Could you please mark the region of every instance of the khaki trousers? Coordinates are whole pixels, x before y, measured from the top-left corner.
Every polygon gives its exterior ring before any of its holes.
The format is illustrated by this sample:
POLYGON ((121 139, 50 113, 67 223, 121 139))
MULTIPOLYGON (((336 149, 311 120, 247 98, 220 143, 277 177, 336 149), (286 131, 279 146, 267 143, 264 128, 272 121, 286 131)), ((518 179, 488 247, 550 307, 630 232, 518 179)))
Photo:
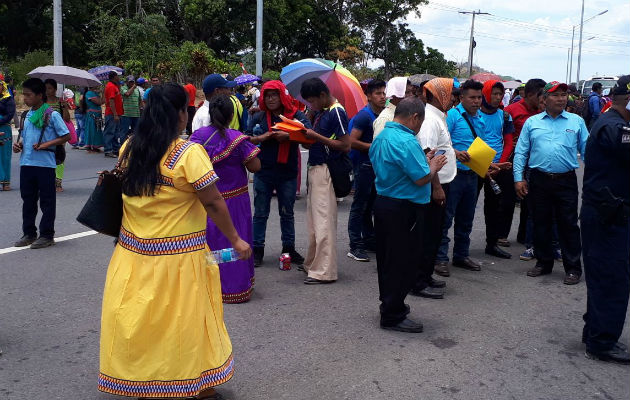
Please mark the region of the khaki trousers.
POLYGON ((307 174, 307 211, 308 250, 304 266, 309 277, 322 280, 337 280, 337 204, 328 167, 324 164, 315 166, 309 166, 307 174))

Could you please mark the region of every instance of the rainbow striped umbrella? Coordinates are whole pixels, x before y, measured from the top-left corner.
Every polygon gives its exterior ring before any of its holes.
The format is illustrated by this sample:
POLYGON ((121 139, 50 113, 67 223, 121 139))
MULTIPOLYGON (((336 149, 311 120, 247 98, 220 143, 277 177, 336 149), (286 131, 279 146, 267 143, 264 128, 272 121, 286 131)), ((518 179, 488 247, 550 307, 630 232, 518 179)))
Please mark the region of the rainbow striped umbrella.
POLYGON ((304 81, 311 78, 317 77, 326 83, 330 90, 332 95, 343 105, 349 118, 351 118, 361 109, 367 104, 367 100, 358 80, 346 69, 339 64, 331 61, 319 58, 308 58, 290 64, 282 69, 280 77, 291 95, 307 105, 307 103, 300 95, 300 89, 304 81))

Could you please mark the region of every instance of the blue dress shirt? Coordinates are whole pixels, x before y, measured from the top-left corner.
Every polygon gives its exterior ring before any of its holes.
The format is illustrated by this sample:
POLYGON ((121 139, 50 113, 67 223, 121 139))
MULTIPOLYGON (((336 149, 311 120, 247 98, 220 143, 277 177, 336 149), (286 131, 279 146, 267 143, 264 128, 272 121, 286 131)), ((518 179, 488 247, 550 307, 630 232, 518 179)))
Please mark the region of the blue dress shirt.
POLYGON ((425 155, 412 130, 396 122, 390 121, 385 124, 385 128, 373 141, 369 151, 369 156, 376 176, 375 185, 378 195, 407 200, 419 204, 429 204, 431 197, 431 183, 419 187, 415 182, 431 172, 425 155))
POLYGON ((531 117, 525 122, 516 146, 513 164, 514 182, 523 181, 523 172, 526 166, 550 173, 562 173, 577 169, 579 166, 577 156, 579 152, 584 160, 585 147, 588 137, 588 132, 584 120, 578 115, 564 111, 554 119, 548 113, 544 111, 531 117))
MULTIPOLYGON (((483 139, 483 135, 486 129, 485 122, 480 111, 475 115, 471 115, 467 113, 461 103, 448 111, 446 121, 451 137, 452 144, 454 149, 460 151, 467 151, 474 140, 474 136, 468 124, 462 114, 466 114, 469 120, 473 126, 477 135, 483 139)), ((464 165, 458 159, 456 168, 464 170, 469 170, 470 168, 464 165)))

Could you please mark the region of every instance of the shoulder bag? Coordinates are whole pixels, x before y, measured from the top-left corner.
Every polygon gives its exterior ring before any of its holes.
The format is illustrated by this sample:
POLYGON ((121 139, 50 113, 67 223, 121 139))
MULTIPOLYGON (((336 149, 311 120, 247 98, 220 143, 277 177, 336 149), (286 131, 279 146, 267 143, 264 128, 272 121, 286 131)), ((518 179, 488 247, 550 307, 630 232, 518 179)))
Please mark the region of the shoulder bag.
MULTIPOLYGON (((353 184, 351 174, 353 167, 352 162, 347 153, 340 153, 339 156, 335 156, 331 157, 331 153, 328 146, 324 146, 326 153, 327 153, 326 164, 329 170, 334 191, 337 198, 342 198, 347 196, 351 191, 353 184)), ((339 122, 344 134, 347 134, 344 129, 338 112, 335 106, 335 109, 339 122)))

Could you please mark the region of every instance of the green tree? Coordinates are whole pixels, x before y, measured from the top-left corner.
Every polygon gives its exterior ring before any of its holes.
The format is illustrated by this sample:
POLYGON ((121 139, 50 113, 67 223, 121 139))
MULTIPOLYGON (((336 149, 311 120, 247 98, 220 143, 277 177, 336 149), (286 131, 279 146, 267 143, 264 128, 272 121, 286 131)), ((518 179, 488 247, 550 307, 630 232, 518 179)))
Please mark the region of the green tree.
POLYGON ((51 51, 40 50, 36 50, 25 54, 23 57, 19 57, 14 63, 9 64, 8 69, 9 74, 13 77, 16 84, 20 84, 27 79, 27 74, 34 69, 40 66, 52 64, 53 60, 53 55, 51 51))

